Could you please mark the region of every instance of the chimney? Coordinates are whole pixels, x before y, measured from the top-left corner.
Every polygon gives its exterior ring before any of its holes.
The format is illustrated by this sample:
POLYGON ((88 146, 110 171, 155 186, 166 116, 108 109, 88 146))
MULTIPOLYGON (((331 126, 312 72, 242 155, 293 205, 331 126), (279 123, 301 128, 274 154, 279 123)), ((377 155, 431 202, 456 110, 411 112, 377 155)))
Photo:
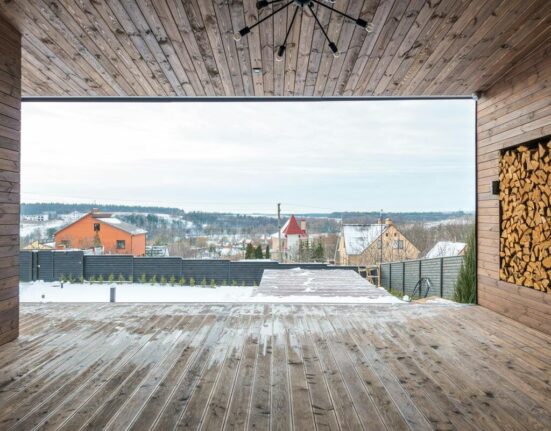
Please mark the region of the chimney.
POLYGON ((306 220, 304 219, 302 219, 300 223, 300 226, 301 230, 306 231, 306 220))
POLYGON ((386 218, 385 223, 385 224, 389 226, 393 224, 392 219, 390 218, 386 218))
POLYGON ((92 208, 91 211, 93 213, 98 213, 99 211, 99 209, 97 208, 92 208))

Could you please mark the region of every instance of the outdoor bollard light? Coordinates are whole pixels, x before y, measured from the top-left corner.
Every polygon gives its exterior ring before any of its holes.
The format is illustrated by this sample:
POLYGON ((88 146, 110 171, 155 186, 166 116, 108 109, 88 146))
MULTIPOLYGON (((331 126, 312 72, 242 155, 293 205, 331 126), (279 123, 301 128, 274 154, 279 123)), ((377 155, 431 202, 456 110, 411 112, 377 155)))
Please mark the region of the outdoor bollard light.
POLYGON ((112 286, 110 288, 110 302, 112 303, 116 302, 116 287, 112 286))

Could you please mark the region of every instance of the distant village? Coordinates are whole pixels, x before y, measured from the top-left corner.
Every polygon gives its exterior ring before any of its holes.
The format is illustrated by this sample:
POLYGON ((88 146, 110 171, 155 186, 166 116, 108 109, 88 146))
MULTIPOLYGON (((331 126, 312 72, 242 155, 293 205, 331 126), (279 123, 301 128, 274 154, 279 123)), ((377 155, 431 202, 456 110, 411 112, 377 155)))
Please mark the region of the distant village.
MULTIPOLYGON (((224 229, 231 232, 221 232, 219 220, 199 225, 173 213, 144 213, 120 211, 106 211, 99 208, 91 208, 86 212, 74 211, 62 213, 49 211, 21 216, 21 248, 27 250, 81 250, 86 254, 116 254, 159 257, 170 256, 198 259, 269 259, 281 262, 318 262, 366 267, 381 263, 426 258, 434 258, 464 255, 468 233, 472 228, 472 216, 450 217, 428 222, 403 221, 399 224, 389 217, 363 223, 350 222, 320 215, 304 217, 292 214, 278 220, 271 217, 259 224, 255 219, 252 227, 247 225, 238 232, 234 229, 224 229)), ((231 225, 231 215, 224 218, 224 226, 231 225)))

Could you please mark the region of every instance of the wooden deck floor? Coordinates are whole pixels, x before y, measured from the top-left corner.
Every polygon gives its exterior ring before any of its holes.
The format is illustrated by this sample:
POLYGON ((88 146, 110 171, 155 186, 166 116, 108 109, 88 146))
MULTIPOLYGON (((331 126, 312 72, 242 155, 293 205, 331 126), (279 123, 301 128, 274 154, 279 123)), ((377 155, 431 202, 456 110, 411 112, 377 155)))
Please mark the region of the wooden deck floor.
POLYGON ((67 430, 89 429, 134 430, 210 429, 309 430, 333 429, 402 430, 448 429, 469 430, 551 430, 551 338, 479 307, 428 305, 389 306, 303 305, 51 304, 21 305, 21 335, 18 340, 0 348, 0 430, 62 429, 67 430))

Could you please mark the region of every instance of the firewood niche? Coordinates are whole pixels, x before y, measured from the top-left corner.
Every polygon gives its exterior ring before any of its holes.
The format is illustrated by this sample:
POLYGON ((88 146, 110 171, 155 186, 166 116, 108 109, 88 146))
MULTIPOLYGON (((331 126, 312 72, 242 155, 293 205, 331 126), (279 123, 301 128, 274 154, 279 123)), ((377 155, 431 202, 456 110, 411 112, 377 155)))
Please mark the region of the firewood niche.
POLYGON ((547 139, 528 145, 528 144, 505 150, 501 154, 499 175, 500 191, 499 195, 501 220, 500 243, 500 279, 512 283, 551 293, 551 141, 547 139))

